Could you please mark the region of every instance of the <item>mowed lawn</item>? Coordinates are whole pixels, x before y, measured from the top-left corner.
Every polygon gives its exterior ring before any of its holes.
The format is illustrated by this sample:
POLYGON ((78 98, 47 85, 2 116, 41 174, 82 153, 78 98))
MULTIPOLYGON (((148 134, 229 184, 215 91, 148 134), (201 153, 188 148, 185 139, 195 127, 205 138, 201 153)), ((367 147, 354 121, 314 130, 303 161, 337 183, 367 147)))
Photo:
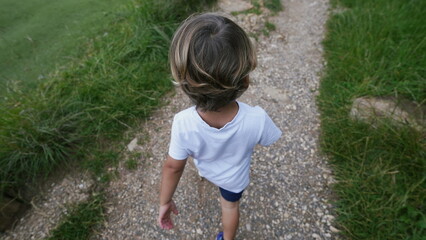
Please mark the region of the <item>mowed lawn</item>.
POLYGON ((107 34, 106 23, 110 21, 116 14, 118 8, 130 0, 124 0, 118 1, 108 0, 4 0, 0 0, 0 94, 4 89, 4 83, 10 80, 19 80, 26 86, 33 87, 57 67, 78 56, 84 51, 84 43, 95 34, 107 34))

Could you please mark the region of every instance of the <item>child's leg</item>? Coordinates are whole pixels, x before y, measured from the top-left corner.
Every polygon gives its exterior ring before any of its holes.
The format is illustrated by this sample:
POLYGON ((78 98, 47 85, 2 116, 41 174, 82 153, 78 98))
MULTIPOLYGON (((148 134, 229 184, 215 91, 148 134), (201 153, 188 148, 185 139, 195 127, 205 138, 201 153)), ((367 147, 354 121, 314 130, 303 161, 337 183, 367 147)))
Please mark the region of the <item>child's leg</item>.
POLYGON ((222 220, 223 227, 224 231, 223 230, 224 236, 224 240, 233 240, 235 237, 238 228, 239 222, 239 201, 233 202, 228 201, 226 200, 221 196, 222 220))

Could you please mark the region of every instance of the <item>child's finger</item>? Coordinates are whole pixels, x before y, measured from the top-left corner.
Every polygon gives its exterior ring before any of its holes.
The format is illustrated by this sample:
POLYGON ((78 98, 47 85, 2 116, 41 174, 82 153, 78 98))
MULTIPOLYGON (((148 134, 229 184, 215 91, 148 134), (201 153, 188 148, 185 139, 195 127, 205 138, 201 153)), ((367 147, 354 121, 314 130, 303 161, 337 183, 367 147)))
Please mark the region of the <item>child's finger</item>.
POLYGON ((169 230, 173 228, 173 221, 172 223, 171 219, 163 219, 160 224, 160 226, 161 228, 169 230))
POLYGON ((173 206, 171 210, 172 210, 172 211, 176 216, 178 214, 178 210, 177 210, 176 206, 173 206))

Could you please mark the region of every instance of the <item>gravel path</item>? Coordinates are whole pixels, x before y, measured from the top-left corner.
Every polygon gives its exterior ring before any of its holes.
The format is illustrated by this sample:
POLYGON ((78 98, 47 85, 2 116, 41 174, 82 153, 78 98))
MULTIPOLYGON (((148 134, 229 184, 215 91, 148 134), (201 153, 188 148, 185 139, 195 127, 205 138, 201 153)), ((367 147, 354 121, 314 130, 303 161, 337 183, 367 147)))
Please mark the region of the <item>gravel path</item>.
MULTIPOLYGON (((283 137, 270 148, 258 147, 254 154, 251 173, 252 182, 244 194, 241 205, 241 222, 237 239, 337 239, 335 229, 331 226, 333 222, 332 207, 328 202, 331 197, 329 186, 333 180, 325 159, 320 155, 318 147, 319 125, 319 115, 315 102, 321 71, 323 66, 321 41, 324 35, 324 26, 327 16, 328 0, 286 0, 282 2, 286 10, 268 19, 278 27, 269 37, 260 36, 258 46, 259 67, 252 75, 252 85, 240 100, 249 104, 262 106, 283 131, 283 137)), ((172 231, 161 230, 156 224, 158 204, 158 194, 161 167, 167 151, 171 121, 174 114, 190 106, 186 97, 179 91, 170 99, 170 104, 158 111, 142 128, 145 132, 139 132, 139 139, 149 134, 149 140, 138 147, 138 151, 143 152, 145 156, 136 170, 130 171, 121 166, 119 180, 112 182, 109 192, 108 221, 97 239, 212 239, 220 229, 220 210, 218 190, 211 184, 199 177, 193 165, 188 164, 174 198, 181 213, 175 218, 176 226, 172 231)), ((240 17, 240 24, 249 28, 253 21, 250 16, 240 17)))
MULTIPOLYGON (((235 20, 250 32, 261 32, 264 22, 268 20, 277 26, 277 30, 270 33, 269 37, 260 36, 258 40, 258 67, 251 77, 252 82, 249 89, 240 100, 251 105, 260 105, 266 110, 283 132, 281 139, 269 148, 259 147, 255 149, 251 172, 251 183, 242 198, 240 229, 236 239, 338 239, 338 230, 333 227, 333 208, 329 202, 332 197, 332 193, 329 187, 334 181, 326 160, 320 153, 318 144, 319 130, 319 115, 315 101, 323 64, 321 42, 324 36, 328 7, 328 0, 283 0, 284 11, 273 17, 266 15, 242 14, 237 16, 235 20)), ((103 227, 93 239, 111 240, 132 239, 168 239, 173 240, 196 239, 213 239, 220 229, 220 214, 219 191, 215 186, 199 177, 192 163, 188 164, 174 198, 181 213, 175 218, 176 228, 170 231, 161 230, 156 224, 161 167, 167 153, 171 123, 174 114, 190 106, 187 98, 177 89, 176 94, 168 97, 169 104, 160 109, 136 131, 128 134, 140 142, 128 156, 142 155, 136 170, 127 170, 124 159, 118 168, 119 178, 111 182, 107 195, 107 219, 103 227)), ((66 210, 65 205, 84 200, 94 184, 86 173, 68 174, 63 180, 53 183, 45 196, 34 200, 34 207, 20 220, 15 229, 5 234, 3 239, 36 239, 45 237, 55 225, 66 210)), ((250 6, 249 0, 221 0, 219 4, 228 13, 233 7, 250 6), (246 1, 246 4, 237 4, 238 1, 246 1)))

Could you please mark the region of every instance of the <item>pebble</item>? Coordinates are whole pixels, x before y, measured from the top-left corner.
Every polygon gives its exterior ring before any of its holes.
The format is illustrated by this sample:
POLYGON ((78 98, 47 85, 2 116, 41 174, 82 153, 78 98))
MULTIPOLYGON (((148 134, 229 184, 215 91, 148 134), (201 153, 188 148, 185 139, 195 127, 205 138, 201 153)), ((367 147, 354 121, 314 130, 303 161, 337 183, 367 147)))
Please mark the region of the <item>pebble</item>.
POLYGON ((313 235, 312 233, 312 237, 315 239, 321 239, 321 238, 318 234, 314 233, 313 235))
POLYGON ((330 226, 330 231, 334 233, 339 233, 340 231, 340 230, 332 226, 330 226))

